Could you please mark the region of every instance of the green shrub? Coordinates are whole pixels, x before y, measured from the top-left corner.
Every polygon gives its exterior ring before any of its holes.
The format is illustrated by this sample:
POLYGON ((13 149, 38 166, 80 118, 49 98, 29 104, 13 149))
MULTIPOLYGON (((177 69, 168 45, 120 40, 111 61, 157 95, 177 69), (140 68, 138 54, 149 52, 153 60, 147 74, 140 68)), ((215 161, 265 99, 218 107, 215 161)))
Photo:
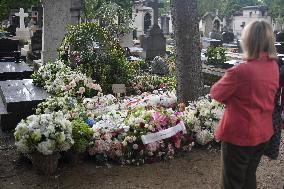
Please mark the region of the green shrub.
POLYGON ((226 58, 225 53, 226 49, 222 47, 208 47, 206 52, 205 55, 206 59, 207 57, 206 63, 209 64, 221 64, 225 62, 226 60, 226 58))

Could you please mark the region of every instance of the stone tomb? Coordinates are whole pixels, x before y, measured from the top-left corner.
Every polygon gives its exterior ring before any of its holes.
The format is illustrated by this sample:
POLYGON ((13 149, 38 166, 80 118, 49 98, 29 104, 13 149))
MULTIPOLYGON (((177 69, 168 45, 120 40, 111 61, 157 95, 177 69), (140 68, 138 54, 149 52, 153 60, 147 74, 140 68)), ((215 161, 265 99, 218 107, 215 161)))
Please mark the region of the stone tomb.
POLYGON ((49 96, 50 96, 44 89, 34 86, 31 79, 25 79, 23 80, 14 80, 0 81, 0 94, 2 98, 2 101, 0 101, 0 115, 1 117, 0 122, 2 131, 13 130, 15 127, 21 120, 34 113, 33 110, 37 105, 49 96))
POLYGON ((29 79, 30 77, 33 72, 31 68, 24 62, 19 63, 11 62, 1 62, 0 65, 0 81, 7 80, 25 79, 29 79))

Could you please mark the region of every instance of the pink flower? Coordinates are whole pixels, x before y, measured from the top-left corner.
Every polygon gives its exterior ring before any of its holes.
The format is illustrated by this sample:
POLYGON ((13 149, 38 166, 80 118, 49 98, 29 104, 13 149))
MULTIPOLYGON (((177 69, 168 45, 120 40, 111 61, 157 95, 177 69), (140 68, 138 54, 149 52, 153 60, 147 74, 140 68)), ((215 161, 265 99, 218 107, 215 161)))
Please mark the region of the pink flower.
POLYGON ((99 84, 94 84, 93 83, 92 88, 100 92, 102 92, 102 90, 99 84))
POLYGON ((159 143, 158 142, 155 142, 147 144, 146 149, 147 147, 147 150, 151 151, 149 152, 153 152, 157 151, 158 147, 159 147, 159 143))
POLYGON ((84 87, 80 87, 77 93, 82 94, 85 92, 85 88, 84 87))
POLYGON ((168 123, 168 117, 159 113, 160 112, 154 112, 153 114, 152 112, 152 117, 158 130, 162 130, 161 126, 166 126, 168 123))

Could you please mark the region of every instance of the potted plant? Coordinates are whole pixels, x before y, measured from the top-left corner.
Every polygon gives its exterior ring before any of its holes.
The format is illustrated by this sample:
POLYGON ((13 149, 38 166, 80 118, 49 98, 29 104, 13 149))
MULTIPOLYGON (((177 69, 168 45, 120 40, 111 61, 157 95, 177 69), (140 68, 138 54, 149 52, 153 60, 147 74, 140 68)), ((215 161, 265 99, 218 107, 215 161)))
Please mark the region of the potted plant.
POLYGON ((78 119, 72 121, 72 135, 74 140, 74 144, 71 150, 72 154, 72 160, 75 164, 76 163, 82 160, 84 157, 88 149, 89 145, 94 133, 90 126, 82 120, 78 119))
POLYGON ((38 170, 46 174, 52 174, 57 170, 57 166, 59 157, 59 152, 66 151, 71 148, 74 142, 72 136, 72 129, 71 122, 67 120, 62 112, 55 112, 48 114, 32 115, 21 121, 17 126, 14 134, 15 138, 15 142, 18 150, 23 153, 28 155, 32 162, 34 167, 38 170))

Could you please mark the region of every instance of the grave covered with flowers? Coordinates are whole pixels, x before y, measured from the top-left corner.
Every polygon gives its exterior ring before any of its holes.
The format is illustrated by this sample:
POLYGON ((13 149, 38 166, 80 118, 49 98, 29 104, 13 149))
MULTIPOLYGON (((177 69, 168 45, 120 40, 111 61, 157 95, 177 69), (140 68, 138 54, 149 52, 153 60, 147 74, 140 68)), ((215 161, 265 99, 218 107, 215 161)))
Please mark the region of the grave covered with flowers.
POLYGON ((105 163, 114 162, 122 164, 130 164, 139 165, 152 162, 171 159, 180 153, 188 152, 196 145, 207 145, 215 142, 213 133, 218 122, 222 114, 224 107, 220 104, 213 100, 209 96, 201 97, 197 102, 192 102, 187 106, 182 104, 178 105, 177 102, 176 92, 172 90, 165 91, 161 90, 155 90, 152 92, 145 92, 139 95, 126 96, 122 98, 115 98, 112 94, 104 95, 101 91, 100 85, 93 80, 82 73, 73 71, 60 61, 51 62, 41 67, 38 72, 33 75, 34 83, 42 87, 54 95, 38 105, 36 110, 36 114, 29 117, 19 123, 15 131, 16 145, 20 152, 31 155, 35 153, 45 155, 57 154, 66 151, 73 153, 79 153, 90 157, 96 161, 105 163))

